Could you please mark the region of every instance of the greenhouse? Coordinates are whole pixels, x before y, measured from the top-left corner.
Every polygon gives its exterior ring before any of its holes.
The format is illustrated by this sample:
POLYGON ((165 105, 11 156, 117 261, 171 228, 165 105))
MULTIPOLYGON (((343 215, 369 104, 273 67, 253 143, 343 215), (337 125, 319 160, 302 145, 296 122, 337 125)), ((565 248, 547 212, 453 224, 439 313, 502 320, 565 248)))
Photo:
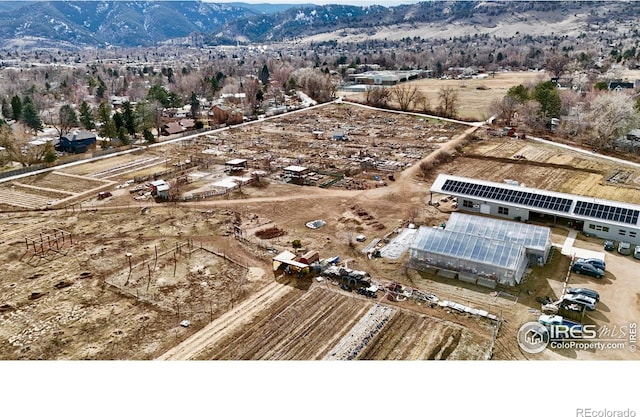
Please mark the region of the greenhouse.
POLYGON ((410 264, 414 269, 425 270, 432 268, 448 271, 451 278, 457 278, 463 281, 494 288, 497 283, 510 286, 520 283, 528 263, 524 245, 520 243, 500 240, 438 228, 433 228, 421 226, 417 232, 409 252, 410 264))
POLYGON ((512 242, 521 244, 525 247, 527 255, 532 264, 541 264, 546 263, 552 244, 551 239, 551 230, 547 227, 533 225, 520 222, 509 221, 486 217, 457 213, 453 212, 446 224, 445 230, 479 236, 487 238, 512 242))

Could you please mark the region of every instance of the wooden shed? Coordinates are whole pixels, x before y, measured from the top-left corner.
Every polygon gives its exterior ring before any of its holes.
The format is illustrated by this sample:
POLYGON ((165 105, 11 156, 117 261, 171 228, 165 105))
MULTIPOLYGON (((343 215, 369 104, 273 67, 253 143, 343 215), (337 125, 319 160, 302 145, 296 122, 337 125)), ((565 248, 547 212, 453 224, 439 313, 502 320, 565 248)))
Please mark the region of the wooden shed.
POLYGON ((319 254, 316 250, 311 250, 306 253, 300 257, 299 261, 305 264, 310 265, 315 262, 319 261, 319 254))

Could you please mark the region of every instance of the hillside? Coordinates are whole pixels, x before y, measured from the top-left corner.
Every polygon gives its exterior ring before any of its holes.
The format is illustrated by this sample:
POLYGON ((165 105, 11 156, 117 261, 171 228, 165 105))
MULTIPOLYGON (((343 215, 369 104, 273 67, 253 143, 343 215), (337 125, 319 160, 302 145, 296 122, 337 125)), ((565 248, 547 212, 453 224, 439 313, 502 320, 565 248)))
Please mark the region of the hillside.
POLYGON ((135 1, 131 2, 117 1, 53 1, 49 2, 31 2, 25 6, 0 13, 0 40, 5 46, 30 44, 37 46, 43 42, 65 46, 144 46, 156 44, 169 39, 184 37, 196 32, 205 33, 215 30, 231 20, 255 14, 249 10, 224 4, 205 3, 198 1, 135 1))
POLYGON ((443 38, 488 34, 498 37, 553 35, 578 36, 586 32, 637 35, 635 24, 640 13, 640 4, 636 2, 502 1, 433 1, 392 7, 370 6, 292 4, 288 5, 232 3, 219 4, 200 1, 43 1, 0 3, 0 44, 6 47, 30 45, 34 46, 95 47, 116 46, 125 47, 157 45, 169 40, 179 40, 187 45, 191 42, 190 35, 197 34, 209 44, 228 44, 300 40, 311 41, 339 40, 356 42, 370 39, 443 38))

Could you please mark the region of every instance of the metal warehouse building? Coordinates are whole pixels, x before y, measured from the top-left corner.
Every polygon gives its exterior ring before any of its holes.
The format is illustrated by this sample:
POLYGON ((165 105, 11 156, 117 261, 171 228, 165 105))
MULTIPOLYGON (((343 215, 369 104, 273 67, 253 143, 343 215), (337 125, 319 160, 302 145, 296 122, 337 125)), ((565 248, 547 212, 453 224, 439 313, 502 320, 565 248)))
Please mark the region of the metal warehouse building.
POLYGON ((453 212, 444 229, 438 228, 420 227, 410 248, 409 262, 412 267, 421 270, 432 268, 448 271, 447 276, 488 287, 495 288, 497 284, 512 286, 520 283, 529 262, 542 263, 547 259, 551 246, 551 233, 549 228, 453 212))
POLYGON ((584 222, 583 227, 584 232, 606 239, 625 241, 636 245, 640 244, 640 206, 631 204, 583 196, 549 191, 522 186, 511 183, 500 183, 442 174, 435 179, 430 192, 458 197, 458 208, 465 211, 491 215, 519 221, 534 220, 546 217, 552 217, 555 223, 584 222))

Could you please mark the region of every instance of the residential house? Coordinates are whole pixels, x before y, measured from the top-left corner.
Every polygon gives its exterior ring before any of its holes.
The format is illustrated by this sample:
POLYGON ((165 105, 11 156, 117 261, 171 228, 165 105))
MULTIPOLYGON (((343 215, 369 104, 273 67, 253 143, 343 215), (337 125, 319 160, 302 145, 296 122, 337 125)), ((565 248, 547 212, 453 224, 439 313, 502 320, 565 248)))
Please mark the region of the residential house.
POLYGON ((611 81, 608 85, 608 90, 613 91, 621 91, 625 89, 634 89, 635 87, 634 83, 633 82, 611 81))
POLYGON ((74 131, 61 137, 59 143, 55 146, 56 150, 69 153, 84 153, 91 149, 95 149, 97 140, 97 134, 86 131, 74 131))
POLYGON ((213 118, 216 124, 223 124, 230 125, 235 124, 242 123, 243 119, 243 113, 236 109, 223 105, 216 105, 212 107, 210 114, 213 118))
POLYGON ((167 135, 171 135, 175 134, 180 133, 186 130, 179 122, 173 121, 175 122, 170 122, 165 124, 162 128, 162 134, 167 135))

